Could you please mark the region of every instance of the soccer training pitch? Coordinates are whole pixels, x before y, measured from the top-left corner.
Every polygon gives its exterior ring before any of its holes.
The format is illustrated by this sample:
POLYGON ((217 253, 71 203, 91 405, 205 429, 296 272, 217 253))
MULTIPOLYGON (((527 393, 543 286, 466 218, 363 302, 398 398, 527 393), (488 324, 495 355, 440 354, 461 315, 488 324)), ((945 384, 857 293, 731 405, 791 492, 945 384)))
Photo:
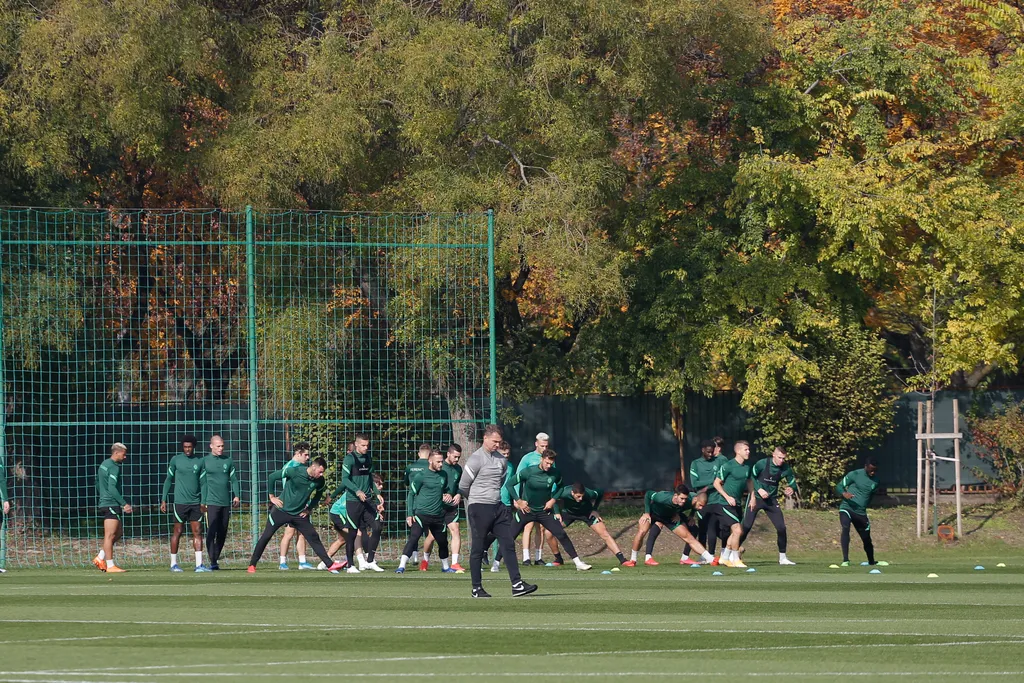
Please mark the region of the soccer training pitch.
POLYGON ((193 681, 320 680, 334 678, 438 680, 506 679, 601 681, 629 676, 718 680, 753 674, 768 680, 897 680, 901 681, 1012 680, 1024 678, 1024 554, 970 557, 961 551, 886 557, 894 563, 871 576, 867 567, 828 569, 835 556, 797 556, 796 568, 749 560, 755 571, 682 567, 677 564, 625 569, 605 576, 615 562, 600 560, 584 574, 569 568, 525 568, 523 576, 541 587, 534 596, 511 599, 506 573, 484 575, 493 599, 471 600, 469 575, 442 575, 436 565, 429 573, 336 575, 319 572, 280 571, 267 562, 252 576, 239 567, 213 574, 169 574, 165 569, 137 570, 115 577, 87 570, 13 571, 0 578, 0 681, 74 681, 106 683, 193 681))

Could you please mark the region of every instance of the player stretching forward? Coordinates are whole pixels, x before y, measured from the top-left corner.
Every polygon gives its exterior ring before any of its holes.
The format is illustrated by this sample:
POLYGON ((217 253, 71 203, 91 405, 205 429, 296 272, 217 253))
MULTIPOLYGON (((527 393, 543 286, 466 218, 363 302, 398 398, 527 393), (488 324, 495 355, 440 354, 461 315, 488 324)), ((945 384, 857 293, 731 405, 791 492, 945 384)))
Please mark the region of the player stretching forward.
MULTIPOLYGON (((310 445, 306 442, 299 442, 294 445, 292 458, 284 465, 283 469, 294 467, 308 467, 310 456, 310 445)), ((294 527, 287 524, 280 545, 279 570, 288 570, 287 559, 287 552, 292 538, 296 536, 294 527)), ((296 541, 296 550, 300 570, 314 569, 306 560, 305 538, 300 534, 296 541)), ((274 489, 270 489, 269 493, 275 493, 274 489)))
POLYGON ((111 446, 111 456, 100 465, 97 472, 96 486, 98 494, 98 504, 100 515, 104 521, 104 537, 102 549, 92 562, 99 569, 108 573, 122 573, 126 571, 116 565, 113 556, 114 544, 121 539, 123 531, 121 512, 132 514, 132 506, 126 502, 121 492, 120 464, 127 458, 127 448, 123 443, 117 442, 111 446))
MULTIPOLYGON (((721 453, 721 447, 713 440, 703 440, 701 444, 701 457, 691 463, 689 474, 690 480, 690 487, 693 497, 702 493, 710 495, 718 467, 727 460, 721 453)), ((708 534, 709 517, 706 510, 697 510, 693 513, 696 524, 696 532, 693 528, 689 529, 697 538, 713 555, 716 545, 714 535, 709 541, 708 534)), ((685 545, 680 561, 681 564, 697 564, 689 556, 690 546, 685 545)), ((653 528, 651 533, 657 533, 653 528)), ((718 534, 716 525, 715 534, 718 534)))
MULTIPOLYGON (((635 567, 640 546, 644 538, 656 523, 668 529, 696 550, 707 563, 714 558, 693 535, 681 520, 684 513, 689 509, 704 510, 706 501, 706 494, 700 494, 691 501, 689 496, 690 490, 686 485, 680 485, 673 491, 654 492, 649 490, 644 497, 645 512, 638 521, 638 530, 632 545, 630 560, 622 564, 627 567, 635 567)), ((658 564, 653 559, 653 539, 649 537, 645 564, 652 565, 658 564)))
POLYGON ((213 435, 209 443, 210 453, 203 460, 200 476, 201 500, 201 507, 207 516, 207 550, 210 557, 210 570, 219 570, 218 561, 226 541, 232 507, 238 508, 240 501, 240 487, 233 459, 224 453, 224 440, 218 435, 213 435))
POLYGON ((778 501, 778 490, 781 482, 787 482, 784 490, 785 496, 792 496, 796 487, 796 479, 792 469, 785 461, 787 454, 783 448, 776 446, 770 458, 764 458, 753 465, 752 474, 754 489, 749 498, 748 508, 742 523, 742 531, 738 546, 742 546, 752 527, 759 511, 764 510, 777 531, 777 541, 780 565, 796 565, 786 557, 787 541, 787 532, 783 513, 778 501))
POLYGON ((749 444, 745 441, 737 441, 734 445, 734 458, 719 465, 713 485, 715 490, 710 495, 708 509, 714 520, 709 522, 709 540, 711 535, 711 528, 716 520, 719 529, 729 529, 729 536, 721 551, 719 563, 729 567, 746 568, 738 554, 739 542, 742 531, 741 518, 742 496, 753 489, 750 477, 750 466, 746 464, 749 454, 749 444))
MULTIPOLYGON (((412 494, 410 488, 412 476, 427 469, 427 461, 433 449, 431 445, 427 443, 421 443, 418 448, 417 453, 417 458, 406 466, 403 479, 404 484, 407 490, 407 508, 412 494)), ((414 549, 411 558, 415 564, 418 559, 418 552, 414 549)), ((426 556, 420 567, 421 571, 426 571, 426 556)), ((429 533, 424 543, 425 547, 430 538, 429 533)))
POLYGON ((400 564, 395 573, 404 574, 409 557, 416 547, 421 537, 427 529, 436 540, 443 573, 456 573, 448 564, 448 544, 444 521, 444 502, 451 502, 452 496, 448 492, 450 485, 448 475, 443 469, 443 459, 440 451, 434 451, 428 456, 428 469, 413 474, 410 483, 411 497, 407 499, 406 523, 410 528, 409 536, 400 559, 400 564))
POLYGON ((170 572, 182 572, 177 555, 180 541, 186 523, 190 524, 195 554, 195 573, 212 571, 202 564, 202 539, 200 521, 202 517, 200 475, 203 465, 203 458, 194 452, 198 440, 193 435, 185 435, 181 440, 182 452, 174 456, 169 463, 161 497, 160 512, 167 513, 167 504, 172 484, 174 488, 173 505, 174 522, 170 545, 170 572))
POLYGON ((273 490, 273 486, 279 479, 284 481, 282 499, 274 495, 268 496, 273 506, 269 512, 266 526, 255 547, 249 563, 248 573, 255 573, 257 564, 267 546, 278 529, 285 524, 290 524, 305 537, 320 559, 328 564, 328 570, 336 573, 342 567, 341 563, 333 562, 327 553, 318 534, 308 519, 309 512, 319 504, 325 485, 323 475, 326 468, 326 461, 321 457, 316 457, 308 467, 290 467, 271 474, 268 483, 268 490, 273 490))
MULTIPOLYGON (((561 522, 561 514, 556 508, 555 492, 561 488, 561 477, 553 466, 557 454, 548 447, 544 452, 538 465, 519 471, 511 478, 506 486, 515 507, 513 537, 517 536, 530 522, 537 523, 553 535, 569 554, 577 569, 584 572, 592 567, 583 562, 579 557, 561 522)), ((561 558, 556 556, 555 560, 560 562, 561 558)))
MULTIPOLYGON (((625 563, 626 559, 607 529, 602 519, 596 511, 604 497, 603 491, 586 488, 582 483, 577 482, 571 487, 563 487, 556 497, 557 503, 562 513, 562 521, 565 528, 577 521, 585 522, 604 542, 608 548, 617 558, 621 565, 625 563)), ((553 540, 553 536, 545 530, 545 537, 553 540)), ((552 550, 558 559, 557 547, 552 550)))
MULTIPOLYGON (((451 497, 449 501, 444 503, 445 514, 444 519, 445 527, 451 535, 450 547, 451 553, 451 569, 457 571, 465 571, 459 564, 459 553, 461 549, 460 520, 460 508, 462 499, 459 490, 463 468, 458 464, 461 458, 462 450, 459 445, 452 443, 448 447, 442 468, 448 477, 448 488, 447 492, 451 497)), ((429 553, 434 543, 434 536, 431 534, 424 543, 424 556, 420 566, 420 570, 426 570, 429 553)))
MULTIPOLYGON (((531 563, 530 558, 530 549, 534 546, 534 564, 543 566, 542 555, 543 542, 542 542, 544 530, 536 525, 537 536, 536 547, 531 541, 535 527, 534 523, 530 522, 525 527, 522 540, 523 548, 523 565, 528 567, 531 563)), ((514 474, 518 474, 526 469, 535 467, 539 465, 542 455, 549 446, 550 438, 547 433, 541 432, 535 436, 535 448, 532 452, 525 454, 518 464, 514 474)))
POLYGON ((876 476, 878 468, 877 461, 873 458, 869 458, 862 469, 855 470, 847 474, 837 485, 835 490, 843 499, 840 505, 841 543, 843 554, 842 567, 850 566, 849 558, 850 528, 852 523, 862 540, 869 565, 889 566, 885 561, 876 562, 870 531, 870 522, 867 516, 867 507, 875 490, 879 486, 876 476))
POLYGON ((346 561, 349 567, 353 566, 353 556, 358 531, 363 530, 363 544, 366 556, 366 562, 360 562, 359 570, 385 571, 375 562, 375 553, 379 542, 382 525, 379 516, 384 507, 378 488, 373 479, 373 465, 372 456, 368 453, 369 445, 369 436, 361 433, 356 435, 353 441, 353 450, 347 453, 343 461, 341 483, 334 496, 344 491, 346 496, 346 516, 350 524, 346 541, 346 561))

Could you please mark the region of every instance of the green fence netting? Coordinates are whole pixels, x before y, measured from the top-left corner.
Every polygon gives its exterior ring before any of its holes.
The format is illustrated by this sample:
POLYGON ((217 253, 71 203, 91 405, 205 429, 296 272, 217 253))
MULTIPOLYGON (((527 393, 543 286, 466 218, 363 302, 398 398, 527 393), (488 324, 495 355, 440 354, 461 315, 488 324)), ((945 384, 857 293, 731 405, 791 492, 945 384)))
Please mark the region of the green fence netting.
MULTIPOLYGON (((327 476, 332 487, 353 433, 369 432, 388 504, 385 558, 404 540, 402 473, 420 442, 470 444, 481 425, 494 419, 493 218, 490 214, 377 214, 291 211, 117 210, 2 208, 0 212, 1 457, 6 457, 9 493, 16 507, 4 522, 0 560, 10 566, 85 566, 97 550, 102 522, 96 515, 94 472, 116 440, 130 447, 124 470, 125 495, 136 511, 125 517, 124 561, 128 566, 165 563, 172 518, 158 511, 165 468, 185 432, 197 436, 202 452, 215 432, 225 439, 242 481, 242 507, 233 516, 224 562, 240 563, 252 547, 266 511, 266 476, 289 459, 292 444, 306 440, 332 464, 327 476)), ((323 508, 314 518, 327 542, 333 537, 323 508)), ((187 557, 191 548, 184 538, 180 549, 187 557)))

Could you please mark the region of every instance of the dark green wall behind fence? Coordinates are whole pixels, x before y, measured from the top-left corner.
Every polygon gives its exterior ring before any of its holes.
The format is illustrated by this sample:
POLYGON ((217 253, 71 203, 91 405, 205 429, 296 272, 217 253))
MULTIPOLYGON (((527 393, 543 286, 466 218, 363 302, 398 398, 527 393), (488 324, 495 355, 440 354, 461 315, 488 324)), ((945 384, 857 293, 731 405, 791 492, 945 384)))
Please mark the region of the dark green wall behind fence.
MULTIPOLYGON (((538 397, 527 403, 511 406, 523 419, 513 428, 506 430, 515 462, 533 448, 535 433, 543 431, 552 437, 552 446, 559 454, 558 464, 567 481, 582 480, 588 485, 616 491, 671 487, 679 461, 679 445, 672 429, 670 400, 648 394, 635 396, 538 397)), ((699 455, 699 441, 719 434, 730 443, 742 438, 754 444, 760 434, 747 426, 747 413, 741 408, 739 392, 721 392, 709 397, 689 395, 683 418, 684 433, 683 446, 686 466, 699 455)), ((914 489, 916 470, 916 404, 929 398, 923 394, 909 394, 899 397, 892 431, 880 444, 859 454, 859 458, 874 456, 879 462, 882 485, 890 489, 914 489)), ((963 485, 982 484, 971 468, 987 469, 970 440, 970 413, 991 414, 1008 402, 1024 400, 1024 391, 994 391, 990 392, 942 392, 936 397, 936 432, 952 432, 952 401, 959 398, 961 430, 967 439, 963 445, 963 485)), ((938 470, 940 488, 952 487, 954 480, 953 463, 940 463, 938 470)), ((948 441, 935 443, 937 455, 953 457, 953 443, 948 441)), ((766 456, 755 444, 753 460, 766 456)))

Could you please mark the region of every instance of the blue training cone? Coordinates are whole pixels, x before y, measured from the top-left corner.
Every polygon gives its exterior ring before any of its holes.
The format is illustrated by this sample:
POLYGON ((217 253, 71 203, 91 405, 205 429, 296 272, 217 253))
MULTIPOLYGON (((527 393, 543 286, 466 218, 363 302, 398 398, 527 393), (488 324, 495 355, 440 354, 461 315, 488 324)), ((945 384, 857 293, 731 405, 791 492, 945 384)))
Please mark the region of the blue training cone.
POLYGON ((984 567, 980 565, 978 565, 974 567, 974 570, 984 570, 984 567))
POLYGON ((861 561, 861 566, 869 566, 869 562, 865 561, 863 561, 862 563, 861 561))
POLYGON ((756 572, 756 569, 751 567, 747 569, 747 573, 752 573, 756 572))
POLYGON ((882 573, 881 570, 877 569, 873 569, 868 573, 871 574, 880 574, 882 573))
POLYGON ((722 576, 723 574, 723 573, 719 571, 714 571, 716 572, 713 572, 712 576, 722 576))
POLYGON ((601 572, 602 575, 610 575, 613 573, 610 571, 606 570, 601 572))

